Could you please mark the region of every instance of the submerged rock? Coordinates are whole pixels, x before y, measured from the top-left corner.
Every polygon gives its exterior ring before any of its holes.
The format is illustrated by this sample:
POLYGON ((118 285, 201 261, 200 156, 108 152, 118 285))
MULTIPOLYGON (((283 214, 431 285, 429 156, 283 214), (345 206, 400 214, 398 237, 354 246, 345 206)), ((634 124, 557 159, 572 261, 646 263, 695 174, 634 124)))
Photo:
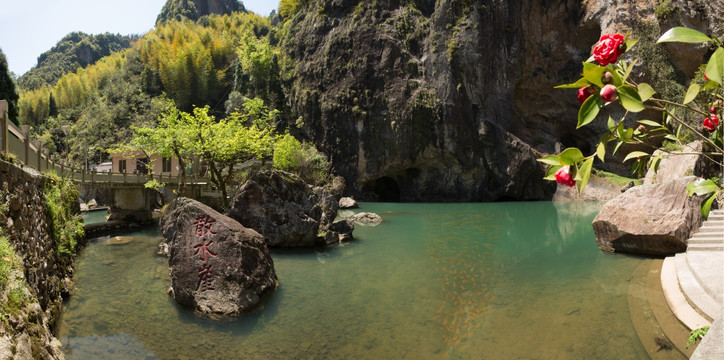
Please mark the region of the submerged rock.
POLYGON ((687 196, 686 186, 697 177, 690 176, 660 184, 636 186, 606 203, 592 223, 598 245, 602 250, 653 255, 669 255, 686 250, 688 238, 701 226, 703 220, 699 208, 701 198, 687 196))
POLYGON ((320 186, 312 189, 296 175, 277 170, 271 170, 256 173, 243 185, 231 203, 227 215, 244 225, 257 231, 264 236, 269 246, 280 247, 309 247, 326 244, 339 235, 332 227, 338 211, 338 202, 330 192, 320 186))
POLYGON ((364 212, 353 215, 351 218, 353 221, 362 225, 377 225, 383 222, 382 217, 377 214, 373 213, 365 212, 364 212))
POLYGON ((160 220, 161 228, 169 248, 169 263, 172 283, 169 292, 179 304, 190 307, 204 314, 227 316, 237 316, 253 309, 260 303, 262 294, 275 289, 278 284, 273 262, 263 237, 254 230, 246 228, 234 220, 196 201, 185 198, 178 198, 168 205, 160 220))

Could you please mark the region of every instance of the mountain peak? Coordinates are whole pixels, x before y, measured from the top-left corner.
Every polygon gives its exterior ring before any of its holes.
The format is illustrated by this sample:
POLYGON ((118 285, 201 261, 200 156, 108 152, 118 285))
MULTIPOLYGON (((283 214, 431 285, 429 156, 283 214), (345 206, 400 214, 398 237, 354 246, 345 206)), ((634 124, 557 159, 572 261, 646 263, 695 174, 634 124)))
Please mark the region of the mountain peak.
POLYGON ((234 11, 246 11, 244 6, 239 0, 167 0, 167 1, 157 18, 157 23, 163 23, 171 19, 181 20, 184 18, 188 18, 194 21, 198 20, 202 16, 213 14, 220 14, 218 15, 228 14, 234 11))

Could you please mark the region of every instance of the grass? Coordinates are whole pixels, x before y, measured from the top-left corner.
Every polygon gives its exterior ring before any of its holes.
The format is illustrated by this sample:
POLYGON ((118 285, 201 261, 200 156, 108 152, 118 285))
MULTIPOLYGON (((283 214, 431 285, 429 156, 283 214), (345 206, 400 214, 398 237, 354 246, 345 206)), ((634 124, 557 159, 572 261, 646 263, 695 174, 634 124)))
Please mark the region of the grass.
POLYGON ((622 176, 612 173, 597 169, 594 169, 593 172, 595 176, 617 186, 627 186, 632 180, 634 183, 634 185, 641 185, 642 181, 638 179, 630 178, 622 176))

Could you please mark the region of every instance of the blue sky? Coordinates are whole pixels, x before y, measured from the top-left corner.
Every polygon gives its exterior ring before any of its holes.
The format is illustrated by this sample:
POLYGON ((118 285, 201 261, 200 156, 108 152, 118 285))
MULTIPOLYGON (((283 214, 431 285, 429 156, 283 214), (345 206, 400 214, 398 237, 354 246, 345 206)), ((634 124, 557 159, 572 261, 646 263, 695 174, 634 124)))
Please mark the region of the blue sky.
MULTIPOLYGON (((0 47, 8 59, 10 71, 20 76, 36 64, 38 56, 49 49, 70 32, 79 31, 91 34, 110 32, 116 34, 144 34, 153 28, 156 19, 166 0, 132 0, 120 1, 98 0, 0 0, 0 47)), ((278 6, 278 0, 249 0, 242 1, 247 9, 265 16, 278 6)))

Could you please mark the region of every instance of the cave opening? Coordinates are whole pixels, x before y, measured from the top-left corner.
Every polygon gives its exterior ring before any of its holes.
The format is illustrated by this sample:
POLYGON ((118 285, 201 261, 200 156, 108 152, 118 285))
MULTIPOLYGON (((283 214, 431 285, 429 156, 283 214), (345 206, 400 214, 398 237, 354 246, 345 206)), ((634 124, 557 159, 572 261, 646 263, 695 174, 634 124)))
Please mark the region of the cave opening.
POLYGON ((378 198, 378 201, 385 202, 400 202, 400 188, 398 182, 394 179, 390 177, 383 177, 376 180, 372 182, 372 190, 378 198))

